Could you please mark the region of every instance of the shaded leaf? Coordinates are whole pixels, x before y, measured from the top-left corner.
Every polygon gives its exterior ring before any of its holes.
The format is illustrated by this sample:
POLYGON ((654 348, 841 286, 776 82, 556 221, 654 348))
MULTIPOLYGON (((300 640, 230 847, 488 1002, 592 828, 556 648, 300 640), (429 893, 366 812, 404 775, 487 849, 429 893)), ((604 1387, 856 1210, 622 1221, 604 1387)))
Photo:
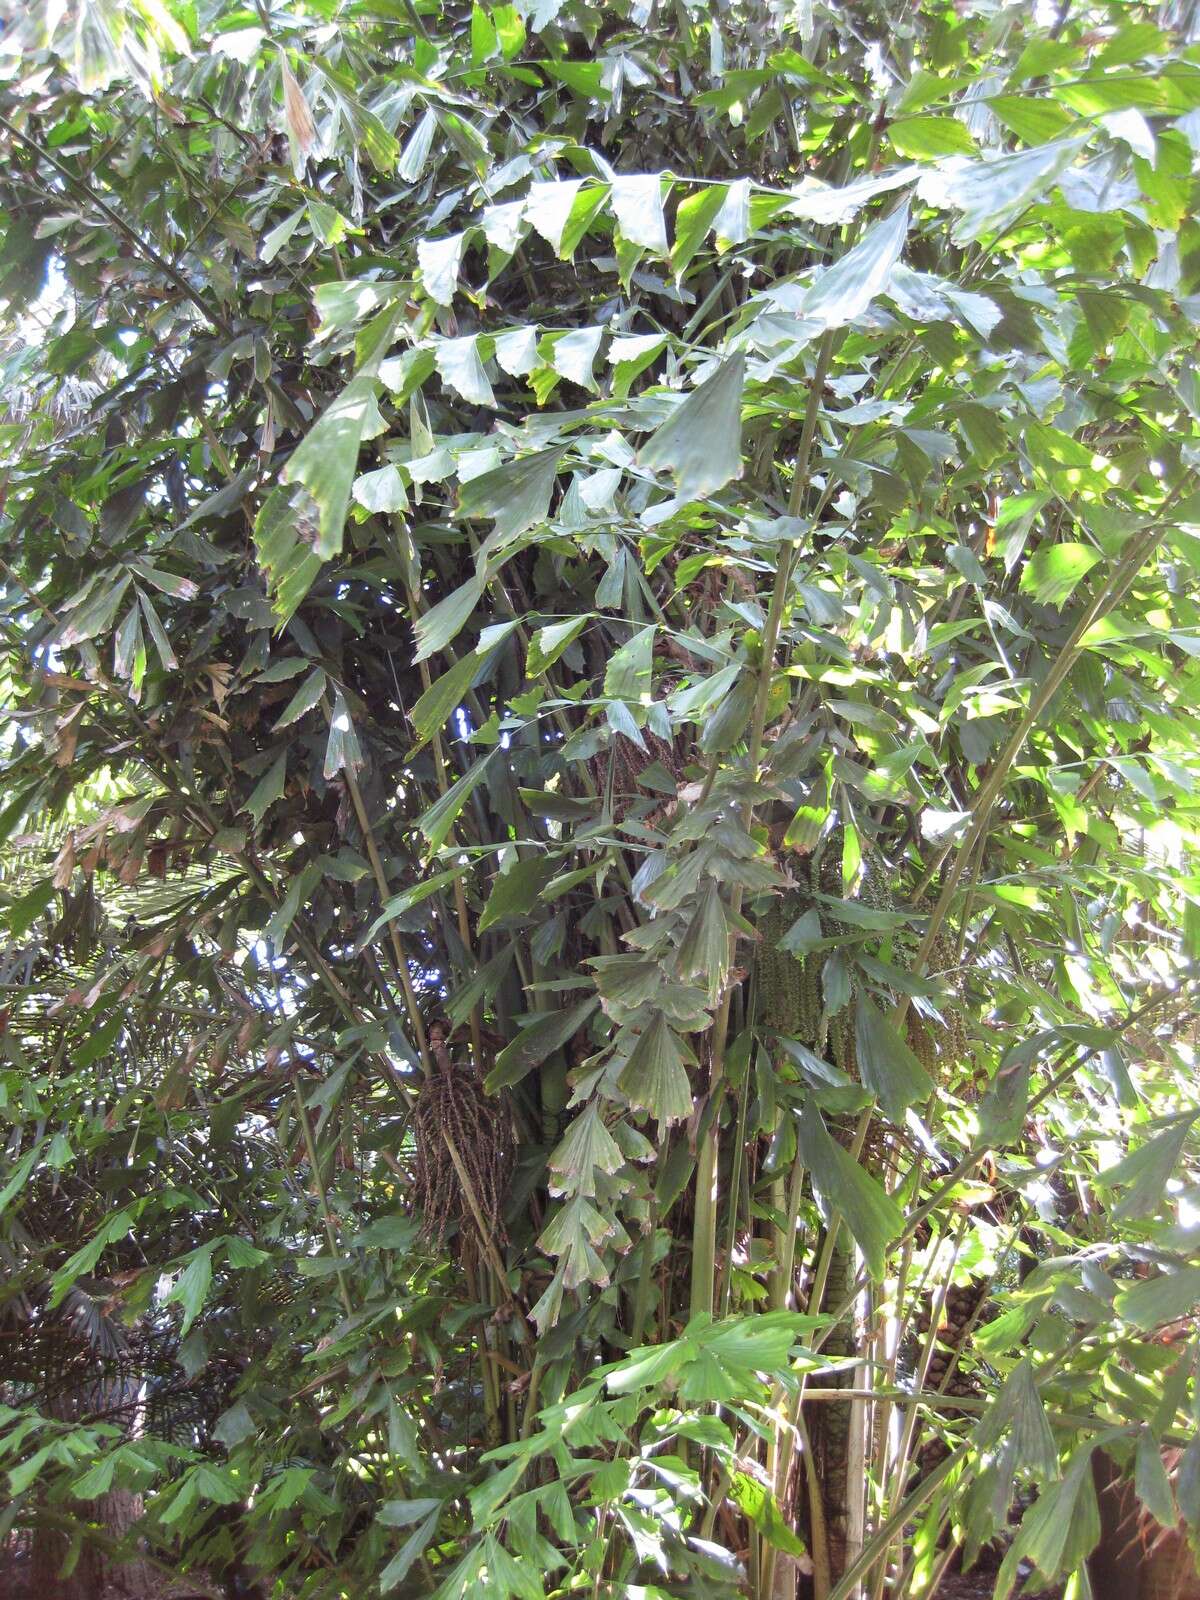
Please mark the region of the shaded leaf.
POLYGON ((681 500, 702 499, 741 475, 741 401, 746 359, 739 353, 721 363, 716 372, 679 404, 639 451, 639 464, 652 471, 669 470, 675 478, 681 500))

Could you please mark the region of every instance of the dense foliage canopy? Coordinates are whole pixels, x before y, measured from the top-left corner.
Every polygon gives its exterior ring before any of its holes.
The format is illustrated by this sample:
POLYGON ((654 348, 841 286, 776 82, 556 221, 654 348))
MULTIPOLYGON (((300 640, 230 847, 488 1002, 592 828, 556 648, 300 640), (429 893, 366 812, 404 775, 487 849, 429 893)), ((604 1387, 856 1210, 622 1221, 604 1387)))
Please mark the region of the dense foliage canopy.
POLYGON ((0 1531, 31 1539, 45 1582, 69 1593, 129 1564, 303 1597, 785 1596, 918 1595, 999 1537, 998 1593, 1075 1574, 1102 1532, 1092 1465, 1114 1462, 1157 1527, 1200 1533, 1195 1310, 1200 1301, 1200 1181, 1194 987, 1200 950, 1200 379, 1200 24, 1194 3, 754 0, 35 0, 0 33, 0 695, 0 1262, 0 1531))

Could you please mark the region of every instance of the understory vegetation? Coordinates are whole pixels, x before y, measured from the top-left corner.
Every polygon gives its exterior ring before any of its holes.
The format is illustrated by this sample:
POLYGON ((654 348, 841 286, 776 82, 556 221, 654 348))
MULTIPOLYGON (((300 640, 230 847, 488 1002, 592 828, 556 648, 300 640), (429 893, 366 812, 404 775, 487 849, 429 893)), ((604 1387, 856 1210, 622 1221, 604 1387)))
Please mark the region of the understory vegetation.
POLYGON ((196 1593, 294 1600, 798 1600, 932 1596, 959 1568, 986 1572, 984 1592, 1186 1600, 1200 1534, 1200 1161, 1196 981, 1200 974, 1200 225, 1200 22, 1195 5, 983 0, 31 0, 0 36, 0 1587, 41 1600, 196 1593))

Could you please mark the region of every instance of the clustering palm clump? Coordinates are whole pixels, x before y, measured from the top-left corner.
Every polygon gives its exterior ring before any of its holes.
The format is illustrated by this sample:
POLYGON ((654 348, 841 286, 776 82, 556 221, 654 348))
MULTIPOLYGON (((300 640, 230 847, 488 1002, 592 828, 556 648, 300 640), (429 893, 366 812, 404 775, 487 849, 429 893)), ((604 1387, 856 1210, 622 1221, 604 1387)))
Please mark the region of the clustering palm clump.
POLYGON ((868 1597, 932 1595, 962 1567, 1003 1597, 1036 1586, 1185 1585, 1200 1520, 1195 1432, 1197 804, 1196 153, 1200 148, 1200 34, 1191 6, 845 5, 642 0, 299 0, 274 5, 77 0, 30 7, 0 38, 0 440, 6 472, 0 516, 0 1461, 6 1582, 60 1600, 188 1583, 288 1597, 868 1597))

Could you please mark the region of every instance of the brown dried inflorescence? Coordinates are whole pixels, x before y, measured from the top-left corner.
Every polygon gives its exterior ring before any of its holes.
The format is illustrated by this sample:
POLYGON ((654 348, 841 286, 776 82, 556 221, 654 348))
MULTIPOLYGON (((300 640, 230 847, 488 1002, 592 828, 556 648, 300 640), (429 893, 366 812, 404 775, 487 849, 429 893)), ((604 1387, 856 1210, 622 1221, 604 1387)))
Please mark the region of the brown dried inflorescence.
POLYGON ((473 1066, 457 1067, 451 1057, 446 1024, 436 1020, 429 1029, 430 1052, 434 1061, 434 1071, 421 1088, 412 1114, 416 1149, 414 1202, 423 1216, 423 1235, 440 1248, 451 1224, 459 1224, 460 1248, 471 1249, 480 1227, 455 1160, 457 1154, 487 1233, 496 1242, 504 1240, 503 1209, 512 1173, 514 1151, 510 1118, 502 1102, 487 1095, 473 1066))

